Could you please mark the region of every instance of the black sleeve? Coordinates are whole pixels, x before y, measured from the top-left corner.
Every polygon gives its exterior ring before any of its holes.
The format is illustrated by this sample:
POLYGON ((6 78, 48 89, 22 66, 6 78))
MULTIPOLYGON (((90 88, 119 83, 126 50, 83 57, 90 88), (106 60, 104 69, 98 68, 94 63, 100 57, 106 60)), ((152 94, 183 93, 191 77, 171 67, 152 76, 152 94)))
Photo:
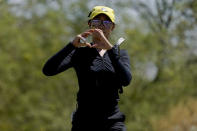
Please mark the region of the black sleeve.
POLYGON ((132 78, 130 66, 130 62, 128 53, 124 50, 121 50, 119 55, 118 46, 115 45, 112 49, 108 50, 108 53, 116 72, 117 72, 119 78, 121 82, 122 86, 126 86, 130 84, 132 78))
POLYGON ((42 70, 43 72, 46 76, 50 76, 55 75, 71 67, 72 67, 72 59, 71 59, 75 51, 75 47, 71 44, 73 43, 70 43, 68 44, 62 49, 50 58, 48 60, 45 64, 42 70))

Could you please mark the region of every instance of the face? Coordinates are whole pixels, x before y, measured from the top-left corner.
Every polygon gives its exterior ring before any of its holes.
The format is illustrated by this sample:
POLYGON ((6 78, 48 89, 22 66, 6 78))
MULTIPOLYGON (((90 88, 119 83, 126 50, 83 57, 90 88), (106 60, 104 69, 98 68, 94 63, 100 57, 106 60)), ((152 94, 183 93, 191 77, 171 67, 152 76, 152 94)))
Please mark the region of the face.
POLYGON ((90 20, 88 24, 89 24, 90 28, 96 28, 101 29, 106 37, 108 38, 112 30, 114 29, 115 25, 109 18, 109 17, 104 14, 99 14, 101 15, 97 15, 94 19, 90 20))

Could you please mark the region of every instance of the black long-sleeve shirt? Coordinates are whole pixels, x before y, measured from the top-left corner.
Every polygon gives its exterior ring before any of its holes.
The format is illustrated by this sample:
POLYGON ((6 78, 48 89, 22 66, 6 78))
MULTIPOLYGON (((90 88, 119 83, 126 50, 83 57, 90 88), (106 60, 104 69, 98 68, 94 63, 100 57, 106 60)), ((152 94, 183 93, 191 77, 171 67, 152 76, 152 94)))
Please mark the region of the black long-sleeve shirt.
POLYGON ((129 56, 125 50, 120 50, 119 53, 116 45, 111 49, 106 51, 102 58, 98 51, 94 48, 85 47, 77 48, 72 45, 72 43, 71 42, 53 56, 47 61, 43 68, 43 73, 48 76, 52 76, 64 71, 72 66, 75 70, 77 75, 79 86, 79 90, 77 95, 78 109, 99 110, 97 109, 109 110, 117 105, 119 98, 118 90, 122 88, 123 86, 127 86, 130 82, 132 78, 130 68, 129 56))

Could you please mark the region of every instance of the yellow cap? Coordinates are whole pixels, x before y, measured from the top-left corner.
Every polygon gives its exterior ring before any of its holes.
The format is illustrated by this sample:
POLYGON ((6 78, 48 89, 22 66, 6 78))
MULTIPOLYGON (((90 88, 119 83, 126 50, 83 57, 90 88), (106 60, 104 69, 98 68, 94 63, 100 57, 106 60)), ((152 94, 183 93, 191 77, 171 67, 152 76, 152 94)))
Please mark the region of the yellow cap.
POLYGON ((92 19, 96 16, 100 14, 104 14, 108 16, 113 23, 115 23, 115 17, 114 10, 108 7, 104 6, 95 6, 91 12, 90 13, 88 17, 90 17, 90 19, 92 19))

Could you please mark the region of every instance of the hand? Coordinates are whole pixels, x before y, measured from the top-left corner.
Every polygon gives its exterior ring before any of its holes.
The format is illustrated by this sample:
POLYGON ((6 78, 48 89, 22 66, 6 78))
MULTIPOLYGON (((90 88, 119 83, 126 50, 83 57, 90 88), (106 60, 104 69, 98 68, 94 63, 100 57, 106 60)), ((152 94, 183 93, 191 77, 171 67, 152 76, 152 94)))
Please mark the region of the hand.
POLYGON ((94 45, 91 46, 94 48, 104 49, 108 50, 112 48, 113 46, 112 45, 105 36, 102 30, 100 29, 93 29, 92 32, 93 30, 92 35, 93 39, 94 37, 94 45))
POLYGON ((75 47, 82 47, 86 46, 91 47, 91 44, 86 42, 85 43, 81 43, 80 40, 80 39, 84 39, 82 37, 86 38, 90 35, 92 34, 93 30, 91 29, 89 30, 88 30, 80 34, 75 37, 72 43, 75 47))

